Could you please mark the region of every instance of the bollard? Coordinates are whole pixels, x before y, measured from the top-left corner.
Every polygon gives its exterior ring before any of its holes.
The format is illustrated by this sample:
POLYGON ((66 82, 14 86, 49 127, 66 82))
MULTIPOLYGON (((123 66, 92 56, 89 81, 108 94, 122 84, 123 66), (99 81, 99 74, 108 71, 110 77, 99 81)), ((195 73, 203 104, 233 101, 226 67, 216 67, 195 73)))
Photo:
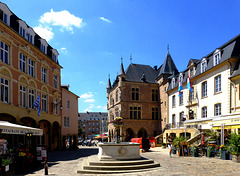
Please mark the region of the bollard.
POLYGON ((46 158, 44 165, 45 171, 45 175, 48 175, 48 163, 46 158))

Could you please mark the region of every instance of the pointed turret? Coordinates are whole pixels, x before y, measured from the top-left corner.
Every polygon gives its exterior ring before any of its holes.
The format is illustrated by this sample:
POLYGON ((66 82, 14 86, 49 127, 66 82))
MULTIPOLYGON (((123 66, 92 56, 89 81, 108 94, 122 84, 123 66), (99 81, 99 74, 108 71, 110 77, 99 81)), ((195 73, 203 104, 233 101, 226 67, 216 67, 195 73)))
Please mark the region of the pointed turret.
POLYGON ((118 75, 119 81, 119 87, 123 87, 124 85, 123 81, 124 81, 126 76, 123 65, 123 59, 121 56, 121 64, 120 71, 118 75))
POLYGON ((163 76, 161 75, 166 75, 167 77, 174 74, 178 74, 179 73, 175 65, 175 63, 174 63, 170 54, 169 51, 168 52, 163 64, 162 64, 158 77, 163 76))
POLYGON ((107 87, 107 99, 109 96, 109 92, 110 94, 111 86, 110 75, 109 73, 109 77, 107 87))
POLYGON ((123 65, 123 59, 121 57, 121 65, 120 69, 119 76, 125 76, 125 73, 123 65))

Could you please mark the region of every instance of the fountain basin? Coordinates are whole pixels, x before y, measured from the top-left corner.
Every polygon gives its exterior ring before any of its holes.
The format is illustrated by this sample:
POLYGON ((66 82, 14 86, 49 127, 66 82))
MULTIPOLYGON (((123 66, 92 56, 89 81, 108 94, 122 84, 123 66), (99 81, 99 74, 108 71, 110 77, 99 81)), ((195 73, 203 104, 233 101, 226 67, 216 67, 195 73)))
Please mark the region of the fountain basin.
POLYGON ((119 143, 99 143, 99 150, 98 157, 100 161, 105 160, 126 160, 139 159, 141 158, 140 153, 139 146, 141 145, 138 143, 126 142, 123 142, 119 143))

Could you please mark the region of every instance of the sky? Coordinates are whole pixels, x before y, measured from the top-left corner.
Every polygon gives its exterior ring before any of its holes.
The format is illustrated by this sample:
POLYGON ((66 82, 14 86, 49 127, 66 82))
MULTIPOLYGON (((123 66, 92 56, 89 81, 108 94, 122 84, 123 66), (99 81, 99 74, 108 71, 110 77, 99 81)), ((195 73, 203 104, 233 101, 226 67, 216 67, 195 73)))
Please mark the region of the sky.
POLYGON ((31 27, 54 48, 58 50, 59 54, 58 60, 62 67, 61 74, 61 84, 69 84, 69 90, 80 97, 78 101, 79 112, 107 112, 107 106, 106 89, 109 76, 112 83, 115 80, 120 70, 121 58, 123 58, 123 64, 126 71, 130 63, 130 57, 132 54, 132 63, 154 66, 161 66, 168 52, 167 47, 169 44, 169 51, 179 71, 185 70, 190 59, 201 59, 240 33, 240 15, 239 11, 240 7, 240 1, 236 0, 227 1, 225 0, 204 0, 200 1, 184 0, 77 0, 7 0, 2 2, 6 4, 12 12, 25 22, 31 27))

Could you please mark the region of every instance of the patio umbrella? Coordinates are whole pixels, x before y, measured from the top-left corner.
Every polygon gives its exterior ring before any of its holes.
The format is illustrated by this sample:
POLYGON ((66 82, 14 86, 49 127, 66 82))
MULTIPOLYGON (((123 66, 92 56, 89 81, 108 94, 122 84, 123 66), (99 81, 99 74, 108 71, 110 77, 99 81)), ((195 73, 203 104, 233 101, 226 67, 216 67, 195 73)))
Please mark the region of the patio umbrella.
POLYGON ((93 137, 97 137, 101 135, 100 134, 97 134, 93 137))

